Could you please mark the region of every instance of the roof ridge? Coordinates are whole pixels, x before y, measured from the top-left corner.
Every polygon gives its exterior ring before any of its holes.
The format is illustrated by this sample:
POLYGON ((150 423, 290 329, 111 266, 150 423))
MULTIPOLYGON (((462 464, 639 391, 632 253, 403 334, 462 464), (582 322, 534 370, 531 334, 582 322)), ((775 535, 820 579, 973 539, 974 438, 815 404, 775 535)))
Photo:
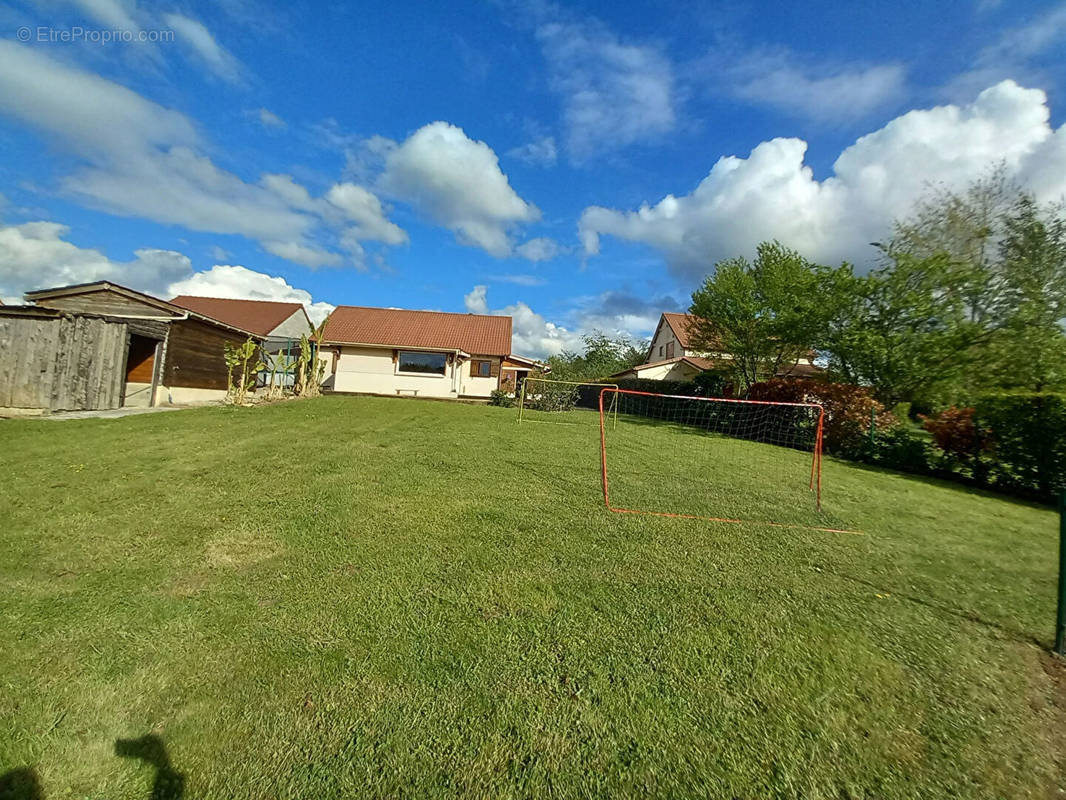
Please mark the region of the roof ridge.
POLYGON ((297 306, 303 306, 304 304, 297 301, 289 301, 243 298, 216 297, 205 295, 180 294, 174 296, 170 302, 183 298, 192 299, 219 300, 233 302, 242 302, 267 303, 276 305, 297 306))
POLYGON ((488 319, 500 319, 509 318, 509 315, 491 314, 479 314, 471 312, 454 312, 425 309, 411 309, 395 307, 363 306, 359 305, 337 305, 334 309, 351 308, 349 309, 371 310, 395 312, 436 314, 457 316, 462 317, 476 317, 488 319))

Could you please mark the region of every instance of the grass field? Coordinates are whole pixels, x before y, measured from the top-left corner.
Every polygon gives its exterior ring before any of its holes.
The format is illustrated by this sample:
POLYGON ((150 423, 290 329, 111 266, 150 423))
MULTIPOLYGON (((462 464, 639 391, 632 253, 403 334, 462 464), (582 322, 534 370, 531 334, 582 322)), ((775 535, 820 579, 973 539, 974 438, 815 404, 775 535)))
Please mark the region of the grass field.
MULTIPOLYGON (((18 798, 16 770, 38 782, 44 798, 206 798, 707 796, 836 798, 1051 797, 1063 790, 1066 702, 1059 663, 1047 655, 1055 614, 1057 516, 1050 510, 928 481, 825 460, 825 513, 863 536, 611 514, 602 507, 597 429, 590 425, 515 425, 515 410, 421 401, 333 397, 253 409, 215 408, 112 420, 0 422, 0 620, 0 786, 18 798)), ((636 502, 727 504, 776 518, 810 496, 787 480, 755 480, 726 463, 790 475, 797 454, 745 443, 727 463, 720 441, 644 425, 618 453, 618 491, 636 502), (683 462, 699 446, 710 455, 683 462), (658 480, 663 492, 640 495, 658 480)))

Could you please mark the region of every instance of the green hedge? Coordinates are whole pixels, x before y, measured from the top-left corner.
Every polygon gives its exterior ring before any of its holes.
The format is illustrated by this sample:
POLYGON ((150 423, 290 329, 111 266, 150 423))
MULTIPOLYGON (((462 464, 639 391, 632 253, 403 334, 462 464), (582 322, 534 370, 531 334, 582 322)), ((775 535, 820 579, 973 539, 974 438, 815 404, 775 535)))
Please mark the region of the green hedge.
POLYGON ((980 396, 974 406, 974 425, 980 433, 981 450, 977 455, 974 477, 981 482, 1003 489, 1035 493, 1042 498, 1049 499, 1066 489, 1066 395, 1051 393, 1002 393, 980 396))

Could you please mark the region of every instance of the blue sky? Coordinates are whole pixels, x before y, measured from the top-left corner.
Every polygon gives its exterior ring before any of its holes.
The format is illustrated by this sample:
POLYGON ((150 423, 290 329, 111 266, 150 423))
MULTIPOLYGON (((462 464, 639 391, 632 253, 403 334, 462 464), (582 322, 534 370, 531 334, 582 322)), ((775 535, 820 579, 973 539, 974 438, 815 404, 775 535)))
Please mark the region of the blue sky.
POLYGON ((152 292, 300 299, 320 315, 341 303, 513 314, 516 351, 540 357, 574 345, 593 329, 647 336, 660 311, 681 309, 702 276, 721 258, 750 254, 760 240, 777 238, 818 261, 868 263, 874 241, 934 183, 960 188, 1002 160, 1011 176, 1047 201, 1066 196, 1065 66, 1066 2, 852 3, 843 14, 839 3, 550 4, 544 2, 285 4, 240 0, 172 5, 111 0, 45 0, 0 8, 0 296, 10 302, 29 288, 106 278, 152 292))

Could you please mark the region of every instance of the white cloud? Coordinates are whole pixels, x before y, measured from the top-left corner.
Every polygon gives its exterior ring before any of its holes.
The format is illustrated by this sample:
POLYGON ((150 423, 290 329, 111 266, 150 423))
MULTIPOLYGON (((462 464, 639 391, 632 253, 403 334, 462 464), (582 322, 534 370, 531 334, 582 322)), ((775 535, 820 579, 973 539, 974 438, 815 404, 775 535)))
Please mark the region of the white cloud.
POLYGON ((469 313, 485 315, 490 313, 487 302, 487 285, 476 285, 468 294, 464 295, 464 307, 469 313))
POLYGON ((1045 93, 1006 81, 982 92, 974 103, 963 107, 951 105, 906 113, 845 149, 835 162, 833 175, 819 182, 804 161, 807 144, 800 139, 776 139, 759 144, 746 158, 722 157, 689 195, 672 196, 630 212, 594 206, 584 209, 578 231, 587 254, 597 254, 602 234, 648 245, 660 251, 678 276, 689 281, 701 278, 718 259, 752 253, 758 242, 775 238, 826 264, 845 260, 864 262, 872 255, 868 243, 887 235, 894 219, 905 216, 932 183, 959 189, 986 173, 991 165, 1003 161, 1009 175, 1048 201, 1066 195, 1066 126, 1052 131, 1045 93))
POLYGON ((306 188, 295 181, 291 175, 283 174, 264 173, 260 178, 260 184, 278 196, 283 202, 292 207, 304 211, 309 211, 315 209, 315 202, 306 188))
POLYGON ((136 3, 131 0, 72 0, 72 4, 80 8, 88 17, 110 29, 121 30, 140 31, 141 27, 135 19, 136 10, 136 3))
POLYGON ((900 64, 866 65, 833 65, 803 66, 790 53, 782 51, 774 53, 759 53, 728 59, 726 63, 710 62, 716 82, 722 80, 732 93, 749 101, 775 107, 796 115, 828 122, 858 119, 885 105, 899 101, 904 95, 906 71, 900 64))
MULTIPOLYGON (((322 233, 349 240, 362 234, 353 230, 334 205, 323 198, 315 198, 289 175, 265 174, 257 185, 218 167, 201 152, 207 148, 195 126, 185 117, 104 78, 60 63, 35 50, 0 39, 0 112, 47 133, 81 159, 82 167, 60 179, 62 190, 85 204, 119 215, 143 218, 205 232, 242 235, 260 241, 270 252, 291 254, 300 264, 341 263, 342 257, 336 253, 326 254, 322 233)), ((398 234, 381 235, 390 223, 386 221, 371 233, 379 241, 396 241, 398 234)))
POLYGON ((440 120, 422 127, 401 144, 386 150, 384 170, 377 185, 389 195, 406 201, 431 220, 454 231, 460 243, 481 248, 493 256, 506 257, 513 251, 509 230, 518 224, 538 220, 540 212, 516 193, 500 168, 496 154, 485 142, 469 139, 462 129, 440 120))
POLYGON ((263 247, 267 252, 289 261, 314 268, 322 266, 340 266, 344 260, 339 254, 291 241, 269 241, 263 243, 263 247))
POLYGON ((386 217, 381 203, 378 197, 362 186, 348 182, 334 184, 325 196, 328 201, 343 212, 349 220, 355 223, 348 232, 354 239, 380 241, 393 246, 408 243, 408 234, 386 217))
POLYGON ((167 290, 167 299, 181 294, 232 299, 268 300, 300 303, 304 305, 313 323, 317 325, 334 309, 333 305, 323 302, 314 302, 310 292, 292 287, 283 278, 271 276, 237 265, 215 265, 211 269, 196 273, 185 279, 170 284, 167 290))
POLYGON ((551 22, 540 25, 536 34, 548 64, 551 89, 563 97, 568 150, 573 161, 582 161, 611 150, 635 143, 657 140, 674 129, 677 122, 673 69, 669 58, 655 46, 624 43, 602 25, 593 21, 586 24, 551 22))
MULTIPOLYGON (((163 53, 176 52, 173 48, 162 48, 150 39, 140 40, 136 35, 147 29, 155 31, 170 30, 195 62, 213 74, 233 84, 243 83, 244 69, 240 62, 219 43, 214 35, 202 22, 184 14, 174 12, 161 14, 151 7, 138 7, 136 0, 65 0, 67 4, 75 7, 96 24, 113 31, 128 31, 135 36, 125 51, 135 51, 141 56, 148 54, 156 63, 163 63, 163 53)), ((55 19, 41 20, 54 25, 55 19)), ((64 0, 51 0, 56 5, 64 0)))
POLYGON ((508 151, 507 155, 531 166, 553 166, 557 161, 557 146, 554 136, 544 136, 508 151))
POLYGON ((528 240, 516 248, 517 255, 534 262, 550 260, 561 254, 564 250, 553 239, 546 237, 538 237, 528 240))
POLYGON ((1055 69, 1061 61, 1062 44, 1066 39, 1066 3, 1062 3, 1041 15, 1036 16, 1023 24, 1004 29, 994 41, 976 53, 970 68, 953 79, 944 90, 948 100, 971 96, 982 88, 1005 79, 1048 86, 1055 82, 1048 76, 1056 73, 1055 69), (1049 56, 1048 69, 1033 65, 1042 56, 1049 56))
POLYGON ((547 282, 545 279, 538 276, 525 274, 504 274, 488 276, 493 282, 508 283, 528 287, 544 286, 547 282))
POLYGON ((537 358, 544 358, 561 353, 564 350, 577 350, 581 348, 582 342, 580 335, 548 321, 542 316, 533 311, 526 303, 520 302, 495 310, 490 310, 487 300, 487 286, 478 284, 464 298, 465 309, 470 313, 512 316, 512 353, 537 358))
POLYGON ((205 296, 279 300, 299 302, 308 307, 309 315, 317 322, 334 307, 326 303, 314 301, 308 292, 292 287, 279 277, 274 277, 239 266, 215 266, 207 271, 194 272, 189 257, 175 251, 145 248, 135 251, 135 259, 125 262, 113 261, 97 249, 79 247, 66 239, 70 228, 59 223, 39 221, 15 225, 0 225, 0 295, 5 301, 19 302, 24 291, 103 280, 109 280, 164 299, 180 294, 196 294, 205 296))
POLYGON ((151 249, 136 250, 134 260, 127 262, 114 262, 98 250, 79 247, 67 241, 68 227, 54 222, 39 221, 0 227, 0 294, 11 297, 36 289, 100 280, 110 280, 147 291, 158 292, 168 283, 191 272, 191 262, 187 257, 174 251, 151 249))
POLYGON ((168 13, 163 16, 164 23, 176 32, 177 36, 208 69, 216 75, 231 83, 242 83, 242 67, 235 57, 220 45, 208 29, 199 21, 178 13, 168 13))
POLYGON ((663 311, 682 310, 677 302, 668 296, 647 300, 621 292, 608 292, 593 298, 585 298, 569 315, 575 323, 568 327, 549 321, 522 301, 497 309, 491 309, 487 298, 487 285, 477 285, 463 298, 467 312, 479 314, 507 315, 512 317, 512 352, 536 358, 545 358, 559 354, 564 350, 582 352, 584 348, 583 336, 595 332, 601 332, 613 337, 625 335, 635 338, 645 337, 650 334, 663 311))
POLYGON ((283 129, 288 125, 280 116, 263 107, 258 110, 257 114, 260 121, 264 127, 276 129, 283 129))

